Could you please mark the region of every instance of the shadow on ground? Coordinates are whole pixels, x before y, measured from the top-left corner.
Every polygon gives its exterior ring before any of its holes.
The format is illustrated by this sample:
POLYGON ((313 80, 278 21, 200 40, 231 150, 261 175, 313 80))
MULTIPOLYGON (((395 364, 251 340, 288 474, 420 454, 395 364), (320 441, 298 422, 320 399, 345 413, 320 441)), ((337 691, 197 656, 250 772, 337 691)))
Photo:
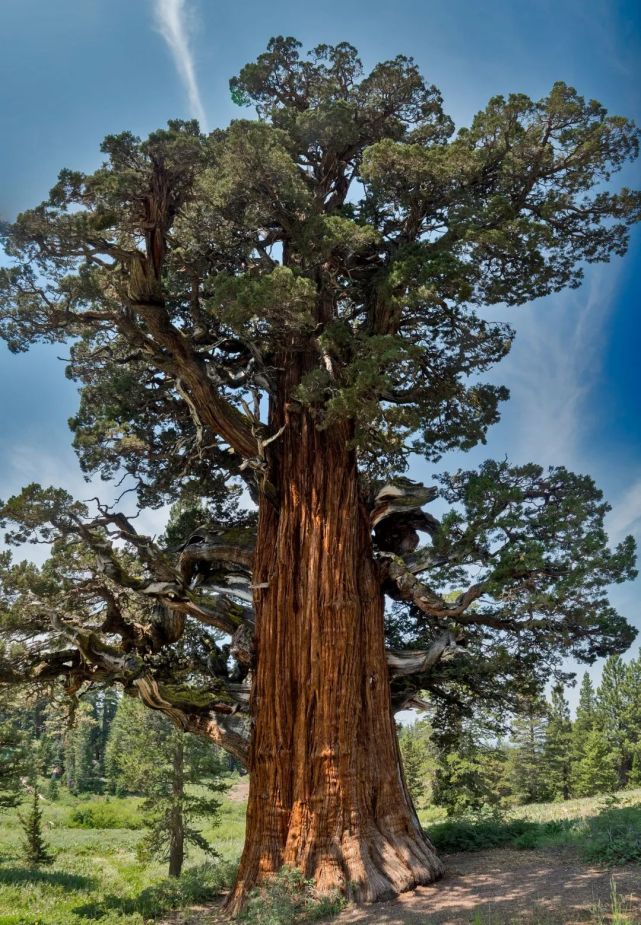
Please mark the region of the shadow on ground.
POLYGON ((98 921, 109 913, 115 913, 120 916, 139 914, 146 919, 155 918, 164 911, 205 901, 211 901, 226 883, 229 875, 223 867, 218 868, 210 864, 202 864, 185 870, 180 879, 168 878, 142 890, 135 896, 125 897, 112 894, 108 894, 78 906, 73 910, 75 914, 90 921, 98 921))
POLYGON ((495 925, 575 925, 589 921, 596 909, 609 910, 612 882, 625 908, 641 917, 641 865, 626 865, 615 871, 582 863, 573 849, 558 849, 545 851, 519 851, 506 848, 445 856, 446 872, 440 883, 403 895, 394 901, 376 906, 349 909, 335 920, 339 924, 380 925, 467 925, 471 922, 495 925))
POLYGON ((95 888, 97 884, 96 880, 92 878, 64 872, 52 871, 31 868, 7 867, 0 867, 0 884, 16 885, 26 883, 38 883, 61 886, 70 891, 75 890, 85 891, 95 888))

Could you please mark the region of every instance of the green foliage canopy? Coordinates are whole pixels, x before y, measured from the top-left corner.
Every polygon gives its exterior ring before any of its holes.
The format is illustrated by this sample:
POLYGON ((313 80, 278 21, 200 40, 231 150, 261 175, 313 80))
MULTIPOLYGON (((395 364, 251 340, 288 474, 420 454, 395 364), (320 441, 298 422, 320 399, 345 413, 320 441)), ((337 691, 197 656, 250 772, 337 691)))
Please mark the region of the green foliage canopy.
POLYGON ((64 169, 45 203, 23 213, 2 237, 11 265, 0 270, 0 333, 16 352, 40 341, 69 344, 68 374, 81 388, 80 408, 70 423, 84 472, 130 479, 141 505, 172 503, 209 512, 198 537, 167 547, 137 532, 132 523, 99 502, 83 506, 59 490, 30 486, 1 507, 11 542, 53 542, 51 558, 41 569, 2 558, 3 681, 63 676, 70 693, 87 681, 123 684, 183 725, 246 754, 238 715, 248 711, 245 679, 251 665, 251 562, 255 523, 237 509, 239 491, 278 505, 269 482, 269 447, 279 444, 263 407, 279 395, 291 413, 308 413, 320 430, 346 424, 362 477, 364 501, 378 511, 388 479, 393 484, 373 534, 384 588, 397 606, 387 623, 394 703, 401 707, 427 689, 451 710, 479 696, 514 701, 559 668, 560 651, 587 660, 625 649, 635 632, 607 602, 607 585, 635 575, 632 539, 610 551, 602 523, 607 507, 590 479, 564 470, 488 462, 478 471, 441 476, 440 492, 453 508, 440 523, 420 509, 433 494, 401 477, 413 452, 435 461, 446 449, 471 447, 483 440, 507 391, 484 376, 510 349, 512 330, 480 316, 483 305, 517 305, 580 283, 584 265, 626 252, 629 226, 641 217, 640 193, 608 189, 615 172, 639 153, 637 127, 559 82, 538 102, 520 94, 494 97, 468 127, 455 131, 438 90, 423 79, 412 59, 400 56, 365 72, 352 45, 319 46, 304 57, 295 39, 279 37, 232 81, 233 99, 258 113, 203 136, 195 122, 173 121, 143 140, 127 132, 104 139, 104 163, 91 174, 64 169), (430 545, 416 552, 417 528, 429 535, 430 545), (442 657, 466 644, 464 660, 442 657), (226 651, 217 632, 232 638, 226 651))

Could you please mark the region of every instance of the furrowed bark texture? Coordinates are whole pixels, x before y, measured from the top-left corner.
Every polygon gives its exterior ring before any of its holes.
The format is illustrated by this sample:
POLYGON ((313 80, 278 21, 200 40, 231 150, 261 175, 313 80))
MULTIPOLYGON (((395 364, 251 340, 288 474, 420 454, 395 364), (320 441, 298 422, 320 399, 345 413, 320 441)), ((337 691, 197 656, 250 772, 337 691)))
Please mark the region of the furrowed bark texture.
POLYGON ((369 516, 360 499, 354 454, 348 449, 348 427, 319 431, 305 412, 290 413, 278 450, 276 483, 280 504, 261 504, 254 580, 256 584, 257 660, 252 697, 254 728, 250 760, 251 771, 245 848, 228 910, 238 912, 249 889, 285 864, 299 869, 324 892, 338 889, 357 901, 378 901, 440 877, 442 865, 422 832, 404 784, 393 719, 384 646, 383 599, 372 554, 369 516))

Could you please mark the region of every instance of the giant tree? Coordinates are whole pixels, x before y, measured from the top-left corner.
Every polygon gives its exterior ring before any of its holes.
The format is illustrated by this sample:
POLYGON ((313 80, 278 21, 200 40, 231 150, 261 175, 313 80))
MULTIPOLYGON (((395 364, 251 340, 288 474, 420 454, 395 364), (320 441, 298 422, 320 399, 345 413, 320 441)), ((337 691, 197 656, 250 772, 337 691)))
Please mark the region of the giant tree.
POLYGON ((193 122, 174 122, 142 141, 127 132, 104 140, 104 164, 91 175, 65 169, 45 203, 21 215, 5 235, 13 266, 2 274, 2 332, 14 351, 39 340, 69 343, 68 375, 81 385, 80 409, 71 424, 83 468, 106 478, 131 479, 141 506, 180 500, 189 529, 174 544, 157 544, 105 503, 81 504, 59 491, 31 486, 3 507, 12 540, 53 542, 51 558, 42 569, 3 562, 5 625, 16 655, 4 662, 3 679, 63 677, 71 693, 87 683, 122 683, 149 705, 233 752, 251 771, 246 844, 230 906, 236 909, 253 883, 285 864, 297 866, 323 890, 338 886, 357 899, 375 900, 435 879, 442 869, 406 795, 392 713, 427 692, 446 710, 461 711, 466 696, 517 696, 557 667, 562 653, 588 660, 625 649, 634 632, 606 601, 605 586, 634 575, 632 539, 610 552, 602 525, 606 506, 590 479, 558 469, 488 463, 481 470, 441 476, 440 487, 426 488, 404 477, 412 452, 434 462, 446 449, 474 447, 497 418, 506 391, 483 376, 510 349, 511 329, 480 317, 478 306, 517 305, 580 283, 583 262, 605 261, 627 249, 627 226, 640 216, 639 194, 608 191, 609 178, 639 147, 636 127, 559 82, 537 103, 520 94, 493 98, 468 127, 455 132, 436 88, 425 83, 413 61, 400 56, 365 73, 351 45, 320 46, 304 58, 295 40, 278 38, 231 82, 233 99, 258 113, 204 137, 193 122), (438 492, 453 508, 441 521, 422 509, 438 492), (242 512, 228 485, 253 498, 259 517, 242 512))

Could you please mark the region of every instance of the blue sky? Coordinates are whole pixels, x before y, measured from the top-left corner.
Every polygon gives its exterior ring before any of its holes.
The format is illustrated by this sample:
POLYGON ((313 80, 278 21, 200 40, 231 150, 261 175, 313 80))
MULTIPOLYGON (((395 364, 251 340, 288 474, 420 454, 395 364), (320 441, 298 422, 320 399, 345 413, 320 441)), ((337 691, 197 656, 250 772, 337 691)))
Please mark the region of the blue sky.
MULTIPOLYGON (((241 113, 229 99, 228 80, 276 34, 295 34, 307 48, 321 42, 349 41, 358 47, 367 66, 400 53, 414 56, 429 80, 439 85, 457 125, 465 124, 492 94, 519 91, 540 97, 560 78, 615 112, 641 120, 641 9, 635 0, 441 0, 331 0, 315 5, 279 0, 227 4, 211 0, 2 0, 0 7, 0 217, 7 219, 44 198, 62 166, 90 170, 99 164, 99 143, 105 134, 128 129, 143 135, 174 117, 198 116, 211 130, 241 113)), ((488 456, 561 464, 594 475, 613 507, 608 523, 613 540, 633 531, 641 542, 641 425, 639 375, 641 324, 639 317, 641 230, 636 229, 627 258, 590 269, 583 288, 494 316, 507 317, 518 330, 514 350, 491 377, 510 386, 512 398, 484 448, 447 459, 447 467, 470 466, 488 456)), ((32 480, 63 485, 82 498, 88 494, 69 444, 66 421, 77 405, 76 392, 63 375, 63 349, 38 348, 15 358, 0 344, 0 498, 32 480)), ((613 600, 641 629, 640 582, 614 589, 613 600)), ((624 182, 639 186, 641 170, 635 165, 626 169, 624 182)), ((413 475, 428 478, 435 467, 418 463, 413 475)), ((149 516, 149 529, 159 525, 149 516)))

